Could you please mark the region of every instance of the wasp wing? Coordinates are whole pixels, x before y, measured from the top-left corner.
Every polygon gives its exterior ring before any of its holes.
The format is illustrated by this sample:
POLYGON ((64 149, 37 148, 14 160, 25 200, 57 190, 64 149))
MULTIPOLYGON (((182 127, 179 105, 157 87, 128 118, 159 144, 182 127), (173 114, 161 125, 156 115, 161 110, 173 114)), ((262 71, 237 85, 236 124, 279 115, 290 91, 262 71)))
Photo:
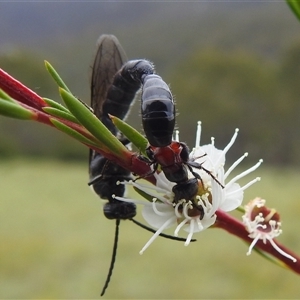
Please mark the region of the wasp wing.
MULTIPOLYGON (((101 35, 97 42, 97 49, 92 68, 90 83, 91 97, 91 106, 94 111, 94 113, 101 121, 102 113, 102 107, 107 97, 107 92, 113 81, 114 75, 120 70, 122 66, 127 60, 126 54, 124 50, 116 37, 112 35, 101 35)), ((91 161, 95 155, 95 151, 90 150, 89 159, 89 166, 91 166, 91 161)), ((89 169, 89 170, 91 174, 91 169, 89 169)))

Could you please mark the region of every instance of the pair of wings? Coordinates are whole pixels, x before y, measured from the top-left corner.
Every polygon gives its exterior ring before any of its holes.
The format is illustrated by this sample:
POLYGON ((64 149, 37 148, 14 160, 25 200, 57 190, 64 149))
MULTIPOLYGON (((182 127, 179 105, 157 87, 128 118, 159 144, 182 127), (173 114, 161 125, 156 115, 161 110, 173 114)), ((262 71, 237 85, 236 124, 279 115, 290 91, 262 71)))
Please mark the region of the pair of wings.
MULTIPOLYGON (((121 68, 126 61, 128 60, 124 50, 116 37, 112 35, 101 35, 97 42, 97 49, 94 61, 92 65, 92 70, 90 83, 91 97, 91 107, 94 111, 94 113, 100 120, 103 114, 102 109, 103 104, 107 98, 107 92, 110 86, 112 85, 114 76, 121 68)), ((89 167, 96 153, 92 150, 90 150, 89 157, 89 167)), ((109 113, 114 115, 114 112, 106 112, 109 113)), ((89 170, 89 171, 91 175, 91 170, 89 170)))

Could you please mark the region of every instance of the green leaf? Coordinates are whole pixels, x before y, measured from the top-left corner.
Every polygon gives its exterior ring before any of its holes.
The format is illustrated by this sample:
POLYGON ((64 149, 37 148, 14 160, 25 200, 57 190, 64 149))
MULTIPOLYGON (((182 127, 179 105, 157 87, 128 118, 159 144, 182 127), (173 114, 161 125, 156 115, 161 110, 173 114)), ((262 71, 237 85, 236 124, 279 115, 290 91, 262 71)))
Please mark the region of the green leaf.
POLYGON ((5 116, 17 119, 26 120, 33 120, 35 115, 32 111, 28 110, 17 104, 13 102, 7 101, 7 99, 0 99, 0 114, 5 116))
POLYGON ((125 159, 124 153, 128 153, 128 149, 115 137, 97 117, 80 101, 70 93, 65 90, 60 88, 60 94, 63 100, 70 111, 85 128, 102 143, 112 152, 121 159, 125 159))
POLYGON ((78 132, 65 124, 55 119, 51 118, 50 119, 50 120, 55 127, 65 133, 74 138, 80 142, 88 145, 98 147, 99 145, 93 141, 87 138, 83 135, 78 132))
POLYGON ((49 106, 60 110, 65 111, 65 112, 70 114, 70 111, 65 107, 59 103, 51 99, 47 98, 43 98, 43 99, 49 106))
POLYGON ((70 114, 70 112, 68 113, 64 111, 51 107, 44 107, 41 109, 47 113, 53 116, 59 117, 60 118, 65 119, 77 124, 81 124, 80 123, 74 116, 70 114))
POLYGON ((0 90, 0 98, 3 100, 9 101, 10 102, 15 103, 15 100, 14 100, 6 93, 1 89, 0 90))
POLYGON ((113 123, 128 139, 132 144, 136 146, 139 151, 146 156, 147 156, 145 151, 148 145, 148 140, 139 132, 128 124, 122 120, 114 116, 110 115, 109 115, 113 123))
POLYGON ((286 0, 287 3, 298 19, 300 20, 300 1, 298 0, 286 0))
POLYGON ((60 88, 62 88, 67 91, 71 93, 69 89, 62 79, 53 67, 48 61, 45 61, 45 65, 47 70, 50 74, 52 78, 53 78, 60 88))

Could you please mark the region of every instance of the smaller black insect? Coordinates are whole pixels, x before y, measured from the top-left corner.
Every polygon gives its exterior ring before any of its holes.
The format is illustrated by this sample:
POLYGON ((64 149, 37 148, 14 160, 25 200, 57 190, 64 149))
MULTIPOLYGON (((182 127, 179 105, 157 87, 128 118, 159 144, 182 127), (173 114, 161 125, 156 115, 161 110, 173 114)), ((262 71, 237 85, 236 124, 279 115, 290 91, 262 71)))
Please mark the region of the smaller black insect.
POLYGON ((149 159, 150 163, 154 165, 154 171, 156 171, 159 165, 169 181, 177 183, 172 189, 174 193, 174 203, 178 203, 182 199, 193 202, 193 207, 201 212, 200 218, 203 218, 203 208, 195 203, 193 199, 197 194, 199 188, 198 179, 203 183, 199 174, 193 171, 192 167, 204 170, 222 187, 224 187, 211 172, 198 163, 189 158, 189 148, 185 143, 174 141, 172 139, 175 123, 175 104, 170 90, 167 84, 158 76, 156 78, 146 75, 141 78, 143 83, 143 88, 141 100, 141 107, 143 126, 145 134, 150 144, 146 151, 149 159), (188 170, 195 176, 189 180, 188 174, 188 170), (163 132, 158 128, 164 128, 163 132))

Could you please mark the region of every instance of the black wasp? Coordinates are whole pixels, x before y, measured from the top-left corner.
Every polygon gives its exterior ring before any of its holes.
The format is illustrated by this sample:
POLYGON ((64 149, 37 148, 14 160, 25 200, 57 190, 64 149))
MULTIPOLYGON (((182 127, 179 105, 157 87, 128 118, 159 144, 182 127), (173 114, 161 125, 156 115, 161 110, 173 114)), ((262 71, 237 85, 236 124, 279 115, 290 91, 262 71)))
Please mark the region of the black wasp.
MULTIPOLYGON (((206 172, 217 182, 223 187, 221 183, 213 176, 211 172, 198 163, 189 159, 189 150, 186 144, 181 142, 173 141, 172 138, 175 125, 175 107, 173 98, 170 90, 167 84, 155 72, 153 64, 146 60, 129 61, 123 68, 127 68, 131 77, 142 86, 141 108, 143 128, 150 145, 147 149, 148 158, 144 159, 154 166, 154 173, 160 164, 162 170, 169 181, 177 183, 172 190, 174 193, 174 203, 178 203, 180 199, 191 200, 196 196, 199 187, 198 180, 202 181, 200 175, 193 171, 192 167, 202 169, 206 172), (188 169, 194 176, 194 178, 188 179, 188 169)), ((194 207, 202 212, 202 207, 193 203, 194 207)))
MULTIPOLYGON (((112 35, 101 35, 97 42, 97 51, 92 68, 91 85, 91 106, 95 114, 114 135, 120 139, 125 145, 129 145, 129 141, 123 137, 113 124, 109 117, 109 113, 121 119, 125 119, 137 92, 141 86, 140 81, 135 79, 141 77, 143 72, 143 68, 136 68, 136 61, 127 61, 126 55, 117 38, 112 35), (136 71, 142 74, 136 75, 136 71)), ((119 181, 127 181, 132 179, 131 172, 108 160, 101 154, 90 149, 89 158, 89 172, 90 182, 95 192, 103 199, 109 200, 104 206, 104 215, 109 219, 116 219, 116 224, 115 237, 111 262, 108 275, 104 286, 100 296, 104 295, 105 291, 108 286, 112 273, 116 256, 119 231, 120 220, 130 220, 145 229, 154 232, 156 231, 144 225, 133 219, 136 214, 136 208, 135 204, 121 201, 114 199, 112 195, 123 196, 125 191, 125 186, 117 183, 119 181)), ((161 236, 181 241, 186 240, 163 234, 161 236)))
MULTIPOLYGON (((199 188, 198 179, 202 181, 200 175, 193 171, 192 167, 202 169, 208 173, 215 180, 222 186, 216 178, 212 175, 210 171, 204 168, 201 164, 197 163, 189 158, 189 147, 184 143, 172 140, 175 123, 175 106, 172 94, 167 84, 159 76, 149 75, 147 74, 141 77, 143 88, 141 100, 141 105, 142 121, 145 134, 149 142, 149 146, 147 149, 147 153, 150 163, 154 165, 154 172, 159 164, 166 177, 169 181, 177 183, 172 190, 174 193, 174 203, 178 203, 180 199, 192 200, 197 193, 199 188), (188 169, 194 176, 194 178, 188 179, 188 169)), ((194 202, 193 206, 201 211, 203 207, 198 207, 194 202)), ((143 61, 144 65, 148 61, 143 61)), ((149 66, 152 64, 148 62, 149 66)))

